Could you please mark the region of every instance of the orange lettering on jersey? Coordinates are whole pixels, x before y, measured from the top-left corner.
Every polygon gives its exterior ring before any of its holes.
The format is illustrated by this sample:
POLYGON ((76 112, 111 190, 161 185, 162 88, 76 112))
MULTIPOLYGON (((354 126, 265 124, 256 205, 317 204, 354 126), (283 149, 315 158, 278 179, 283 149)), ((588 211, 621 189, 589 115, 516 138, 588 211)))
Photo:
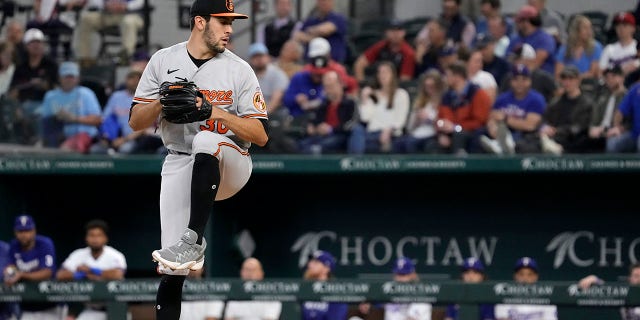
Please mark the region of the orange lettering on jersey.
POLYGON ((220 122, 217 122, 216 129, 217 132, 221 134, 223 134, 227 133, 229 129, 220 122))
POLYGON ((225 95, 224 96, 223 101, 233 101, 232 97, 233 91, 229 90, 227 90, 225 95))
MULTIPOLYGON (((201 89, 200 91, 203 95, 213 106, 224 105, 231 105, 233 102, 233 90, 209 90, 201 89)), ((208 119, 204 125, 200 125, 199 128, 202 131, 208 131, 217 132, 221 134, 224 134, 230 130, 220 123, 216 123, 213 119, 208 119)))
POLYGON ((233 90, 209 90, 201 89, 200 91, 207 100, 213 105, 229 105, 233 103, 233 90))
POLYGON ((204 125, 200 125, 199 128, 202 131, 207 131, 216 132, 221 134, 225 134, 230 130, 220 122, 217 122, 212 119, 208 119, 205 123, 204 125))
POLYGON ((216 100, 221 101, 225 101, 225 97, 226 91, 222 91, 222 90, 217 92, 216 100))
POLYGON ((215 121, 212 119, 208 119, 205 123, 205 125, 200 125, 199 128, 202 131, 211 131, 213 132, 215 128, 214 125, 215 125, 215 121))

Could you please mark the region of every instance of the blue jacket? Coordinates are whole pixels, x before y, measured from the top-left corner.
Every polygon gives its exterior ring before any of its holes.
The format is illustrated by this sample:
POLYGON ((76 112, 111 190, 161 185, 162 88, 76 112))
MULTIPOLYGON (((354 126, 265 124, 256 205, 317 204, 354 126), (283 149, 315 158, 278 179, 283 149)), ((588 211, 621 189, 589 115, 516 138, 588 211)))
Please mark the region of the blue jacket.
POLYGON ((302 115, 304 111, 296 101, 295 96, 303 92, 307 96, 309 100, 314 100, 322 97, 323 89, 321 82, 316 83, 312 81, 311 71, 299 71, 292 76, 290 83, 284 94, 283 102, 289 111, 290 115, 294 117, 302 115))

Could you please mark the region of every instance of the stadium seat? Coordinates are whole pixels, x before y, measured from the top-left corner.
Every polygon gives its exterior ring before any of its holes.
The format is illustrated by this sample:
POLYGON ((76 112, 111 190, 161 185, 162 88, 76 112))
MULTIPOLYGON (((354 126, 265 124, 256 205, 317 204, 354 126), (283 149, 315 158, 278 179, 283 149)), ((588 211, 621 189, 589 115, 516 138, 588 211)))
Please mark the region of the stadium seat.
POLYGON ((115 82, 115 66, 110 64, 105 65, 97 65, 90 67, 81 69, 80 84, 91 89, 96 95, 102 108, 105 106, 110 94, 114 90, 115 82))
POLYGON ((5 95, 0 95, 0 142, 13 142, 17 141, 17 134, 14 130, 14 125, 16 122, 16 116, 20 106, 18 102, 10 98, 5 95))
POLYGON ((405 81, 401 81, 399 84, 400 87, 405 89, 408 93, 412 100, 416 97, 419 89, 419 85, 420 81, 419 79, 413 79, 411 80, 405 81))
POLYGON ((405 40, 412 45, 414 40, 417 35, 432 18, 428 16, 415 17, 417 18, 410 19, 404 22, 404 25, 406 32, 405 40))
MULTIPOLYGON (((109 26, 98 31, 100 42, 98 54, 103 58, 113 58, 120 54, 119 50, 122 48, 122 41, 120 33, 119 26, 109 26), (116 49, 115 52, 111 49, 116 49)), ((151 26, 151 13, 155 8, 150 2, 150 0, 144 0, 144 6, 141 13, 144 21, 144 26, 138 31, 136 48, 148 48, 150 39, 149 31, 151 26)), ((125 57, 117 57, 121 59, 125 57)))
POLYGON ((360 24, 358 30, 361 31, 357 33, 365 32, 370 33, 377 33, 380 39, 382 38, 389 22, 391 19, 384 17, 380 18, 375 18, 364 20, 360 24))
POLYGON ((361 53, 376 42, 383 39, 384 35, 378 31, 364 31, 359 33, 352 36, 351 41, 353 44, 353 56, 357 58, 361 53))
POLYGON ((348 19, 347 22, 347 34, 352 35, 354 35, 358 33, 359 29, 358 24, 352 19, 348 19))
POLYGON ((606 28, 607 24, 608 24, 609 16, 606 12, 600 11, 585 11, 581 12, 581 14, 589 18, 594 26, 596 25, 602 27, 602 28, 606 28))

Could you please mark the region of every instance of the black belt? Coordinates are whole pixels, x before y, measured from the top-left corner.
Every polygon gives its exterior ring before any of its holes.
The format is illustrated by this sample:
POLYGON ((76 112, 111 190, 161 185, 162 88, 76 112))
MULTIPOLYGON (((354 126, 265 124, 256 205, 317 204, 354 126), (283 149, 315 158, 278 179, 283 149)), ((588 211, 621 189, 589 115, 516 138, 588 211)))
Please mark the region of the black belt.
POLYGON ((168 149, 168 154, 177 155, 191 155, 190 153, 178 151, 176 150, 168 149))

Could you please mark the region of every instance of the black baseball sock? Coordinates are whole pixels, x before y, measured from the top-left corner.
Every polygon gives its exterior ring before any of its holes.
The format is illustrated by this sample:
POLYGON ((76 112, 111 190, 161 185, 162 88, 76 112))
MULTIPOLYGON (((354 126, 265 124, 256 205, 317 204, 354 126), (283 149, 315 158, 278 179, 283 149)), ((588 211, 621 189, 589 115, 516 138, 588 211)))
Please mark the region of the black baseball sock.
POLYGON ((220 180, 219 160, 215 156, 204 153, 196 153, 192 172, 191 193, 191 207, 190 218, 188 228, 196 232, 198 236, 197 243, 201 245, 203 235, 209 216, 212 211, 215 197, 219 188, 220 180))
POLYGON ((156 317, 157 320, 178 320, 180 317, 182 297, 182 289, 186 276, 174 275, 162 275, 157 293, 155 309, 156 317))

